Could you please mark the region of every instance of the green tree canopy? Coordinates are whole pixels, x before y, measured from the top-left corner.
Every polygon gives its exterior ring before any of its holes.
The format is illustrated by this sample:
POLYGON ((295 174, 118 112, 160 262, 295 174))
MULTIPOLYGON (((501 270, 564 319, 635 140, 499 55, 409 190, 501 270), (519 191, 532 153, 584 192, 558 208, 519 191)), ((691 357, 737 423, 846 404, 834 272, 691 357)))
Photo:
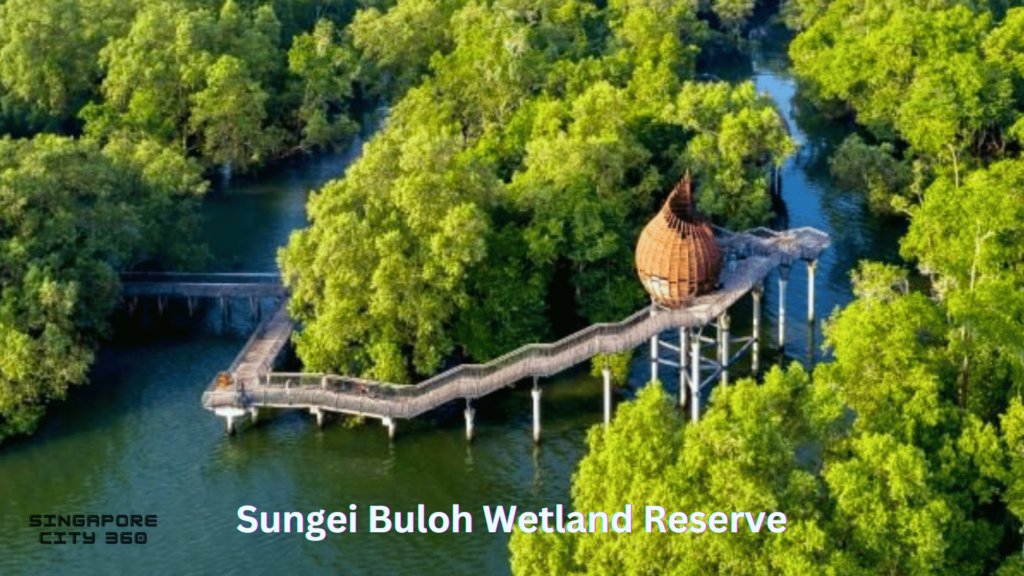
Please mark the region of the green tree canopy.
POLYGON ((348 110, 347 101, 352 95, 352 85, 358 70, 357 58, 350 46, 341 42, 335 25, 329 20, 319 20, 313 32, 295 37, 289 52, 289 69, 302 80, 302 103, 297 114, 303 126, 303 145, 308 148, 328 146, 353 133, 358 125, 346 114, 348 110))
POLYGON ((133 4, 107 0, 58 0, 41 4, 25 0, 11 0, 0 5, 0 82, 34 113, 60 123, 74 117, 80 107, 95 95, 101 76, 98 61, 98 54, 108 38, 121 32, 127 23, 134 8, 133 4))
POLYGON ((0 139, 0 344, 0 437, 32 431, 50 400, 63 398, 69 386, 84 383, 99 338, 107 333, 107 317, 120 298, 119 271, 143 259, 164 258, 169 263, 188 265, 202 256, 190 243, 196 223, 179 215, 192 215, 205 186, 192 163, 151 143, 117 140, 101 151, 94 143, 51 136, 40 136, 32 140, 0 139))
POLYGON ((701 205, 728 225, 763 223, 769 216, 767 169, 793 150, 783 123, 767 99, 756 95, 751 83, 700 88, 691 84, 693 47, 671 29, 705 30, 692 5, 634 3, 599 8, 593 4, 506 0, 498 4, 421 5, 401 1, 386 13, 370 10, 357 16, 351 31, 363 62, 403 85, 416 77, 420 84, 391 92, 401 96, 386 124, 342 181, 329 184, 311 201, 311 228, 296 234, 279 258, 293 292, 292 311, 305 325, 297 339, 299 355, 308 366, 403 382, 432 373, 450 356, 485 360, 567 328, 549 328, 552 309, 569 326, 618 319, 637 309, 645 298, 632 268, 635 239, 673 183, 689 168, 699 176, 701 205), (650 40, 632 27, 655 26, 664 34, 649 60, 632 60, 630 48, 650 40), (427 33, 420 52, 400 49, 427 33), (430 14, 422 26, 411 26, 411 13, 430 14), (440 233, 451 246, 446 254, 436 249, 440 233))

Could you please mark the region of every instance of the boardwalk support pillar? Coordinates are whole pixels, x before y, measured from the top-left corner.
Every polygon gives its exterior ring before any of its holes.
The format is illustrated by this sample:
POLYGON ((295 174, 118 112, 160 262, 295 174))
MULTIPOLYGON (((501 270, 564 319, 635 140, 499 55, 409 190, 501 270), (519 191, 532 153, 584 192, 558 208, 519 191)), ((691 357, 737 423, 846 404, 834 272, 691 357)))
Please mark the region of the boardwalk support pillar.
POLYGON ((611 373, 610 368, 606 365, 602 371, 603 378, 604 406, 604 422, 606 429, 610 423, 611 415, 611 373))
POLYGON ((227 431, 229 435, 234 434, 236 428, 235 425, 235 419, 246 415, 246 410, 238 407, 224 407, 215 409, 215 414, 225 418, 227 431))
POLYGON ((225 297, 219 297, 221 308, 222 322, 226 325, 230 324, 231 320, 231 307, 229 299, 225 297))
POLYGON ((382 424, 387 427, 388 431, 388 436, 389 440, 393 440, 395 436, 396 428, 396 421, 391 418, 382 418, 382 424))
POLYGON ((657 334, 650 339, 650 381, 654 381, 658 379, 658 336, 657 334))
POLYGON ((250 418, 254 426, 258 420, 259 408, 254 406, 249 409, 250 418))
POLYGON ((784 264, 779 267, 779 312, 778 316, 779 328, 779 337, 780 361, 783 355, 786 342, 785 324, 786 316, 786 297, 790 268, 790 264, 784 264))
POLYGON ((808 280, 808 323, 814 324, 815 319, 815 276, 817 264, 817 260, 807 260, 808 280))
POLYGON ((687 396, 687 358, 689 351, 689 328, 681 327, 679 330, 679 404, 681 408, 685 405, 687 396))
POLYGON ((760 331, 761 309, 763 293, 763 288, 761 284, 756 284, 752 290, 753 306, 752 333, 752 374, 756 377, 759 371, 760 353, 760 331))
POLYGON ((252 319, 254 323, 259 322, 261 315, 261 310, 260 301, 257 296, 249 296, 250 304, 252 315, 252 319))
POLYGON ((691 363, 690 361, 691 373, 690 385, 691 393, 691 417, 694 422, 698 421, 700 412, 700 398, 701 372, 700 368, 701 360, 701 349, 700 332, 695 330, 691 339, 691 363))
POLYGON ((186 299, 187 301, 188 311, 190 318, 194 315, 196 304, 196 298, 192 296, 188 296, 186 299))
MULTIPOLYGON (((651 368, 650 377, 650 381, 654 381, 658 379, 658 370, 659 348, 658 341, 659 335, 655 334, 650 341, 650 362, 651 368)), ((656 308, 652 306, 650 313, 652 317, 656 314, 656 308)))
POLYGON ((720 344, 721 382, 722 386, 728 386, 729 376, 728 372, 730 357, 729 358, 730 335, 730 320, 728 312, 724 312, 718 319, 719 330, 720 336, 719 340, 720 344))
POLYGON ((464 412, 466 427, 466 438, 469 443, 473 440, 474 432, 474 421, 475 411, 472 407, 470 401, 467 397, 466 402, 466 407, 464 412))
POLYGON ((540 403, 542 392, 538 384, 537 378, 534 376, 534 385, 531 391, 533 402, 533 439, 535 443, 539 443, 541 436, 541 408, 540 403))
POLYGON ((310 408, 310 413, 314 415, 316 418, 318 428, 322 428, 324 421, 324 412, 322 409, 314 407, 315 408, 310 408))

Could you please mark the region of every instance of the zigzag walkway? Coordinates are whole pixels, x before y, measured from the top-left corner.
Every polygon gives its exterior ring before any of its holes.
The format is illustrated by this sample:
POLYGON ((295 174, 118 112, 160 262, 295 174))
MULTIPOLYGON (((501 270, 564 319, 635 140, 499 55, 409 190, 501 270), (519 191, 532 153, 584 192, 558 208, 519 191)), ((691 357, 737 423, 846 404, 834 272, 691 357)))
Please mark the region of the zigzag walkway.
POLYGON ((413 418, 454 400, 479 398, 525 378, 551 376, 601 353, 613 353, 633 348, 666 330, 701 327, 711 322, 763 281, 770 272, 781 265, 788 268, 796 258, 814 262, 831 241, 827 235, 813 228, 801 228, 782 232, 759 229, 738 235, 720 229, 718 241, 726 255, 726 269, 722 274, 722 289, 695 299, 691 305, 676 311, 651 305, 619 322, 593 325, 554 343, 527 345, 485 364, 458 366, 415 385, 398 385, 330 374, 271 372, 272 367, 291 331, 284 301, 270 319, 259 328, 231 368, 232 384, 220 387, 216 379, 203 396, 204 407, 230 419, 241 415, 261 407, 310 409, 320 417, 324 410, 379 418, 390 424, 396 418, 413 418))

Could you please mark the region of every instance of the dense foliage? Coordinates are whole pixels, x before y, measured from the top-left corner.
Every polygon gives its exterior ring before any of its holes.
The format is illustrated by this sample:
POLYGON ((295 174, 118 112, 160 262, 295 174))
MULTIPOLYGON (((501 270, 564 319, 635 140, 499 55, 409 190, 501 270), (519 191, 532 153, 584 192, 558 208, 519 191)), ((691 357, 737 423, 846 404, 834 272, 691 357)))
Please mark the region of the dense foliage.
POLYGON ((1024 133, 1024 68, 1021 60, 1024 47, 1024 8, 1015 2, 962 2, 894 1, 864 2, 860 0, 795 0, 790 3, 794 24, 803 29, 789 49, 807 103, 834 117, 852 116, 863 129, 862 135, 853 134, 834 155, 833 169, 841 181, 870 193, 875 207, 904 213, 937 177, 959 182, 965 173, 997 160, 1018 158, 1024 133))
POLYGON ((825 340, 835 357, 809 375, 796 368, 772 371, 759 386, 750 379, 716 392, 702 421, 683 424, 658 384, 650 385, 632 405, 623 406, 609 430, 591 430, 589 451, 573 480, 573 505, 580 510, 610 510, 634 503, 640 521, 647 502, 683 511, 781 510, 789 514, 789 529, 782 535, 633 534, 629 535, 515 534, 511 543, 513 571, 519 576, 538 574, 905 574, 909 575, 1024 574, 1022 557, 1024 426, 1024 344, 1024 168, 1019 137, 1024 100, 1018 62, 1024 53, 1018 37, 1024 9, 1009 3, 792 0, 783 9, 789 23, 802 31, 790 45, 805 104, 839 117, 852 117, 861 128, 834 151, 830 166, 838 182, 867 193, 875 207, 895 209, 911 220, 900 251, 928 284, 913 291, 908 269, 866 262, 853 274, 855 301, 828 321, 825 340))
MULTIPOLYGON (((549 339, 552 315, 588 322, 615 320, 635 310, 645 298, 633 270, 633 249, 640 230, 672 184, 688 170, 699 180, 699 206, 729 226, 760 224, 771 214, 767 168, 782 161, 793 146, 774 106, 751 85, 693 82, 696 57, 702 45, 722 36, 702 16, 708 14, 697 2, 564 2, 500 0, 492 4, 403 0, 386 10, 372 8, 358 13, 349 29, 368 83, 394 101, 386 123, 343 178, 328 185, 310 201, 310 227, 295 234, 279 259, 292 294, 291 313, 305 325, 296 342, 305 366, 403 383, 434 371, 452 354, 484 361, 524 343, 549 339)), ((723 20, 739 26, 747 12, 741 3, 713 3, 723 20)))
POLYGON ((1006 408, 1007 396, 1019 394, 1024 358, 1019 338, 1024 318, 1024 197, 1021 188, 1024 166, 1020 136, 1024 131, 1024 43, 1024 8, 1013 2, 974 3, 960 2, 865 3, 844 0, 805 6, 804 30, 791 45, 794 64, 814 105, 851 114, 866 130, 864 136, 851 135, 834 154, 831 168, 842 180, 869 193, 874 205, 894 208, 912 220, 901 251, 927 278, 945 321, 950 354, 956 357, 956 383, 959 406, 991 421, 1006 408))
POLYGON ((205 187, 196 166, 171 150, 148 141, 115 140, 100 148, 94 143, 43 134, 31 140, 0 139, 0 437, 32 431, 48 400, 63 397, 70 385, 84 383, 97 341, 107 332, 107 317, 120 298, 119 271, 136 262, 152 258, 185 265, 201 259, 203 254, 189 241, 196 228, 195 207, 205 187))
POLYGON ((357 63, 352 48, 341 40, 338 27, 347 23, 353 12, 351 3, 296 0, 261 3, 238 0, 60 0, 40 4, 25 0, 10 0, 0 5, 0 127, 12 133, 29 133, 42 129, 74 133, 82 130, 101 139, 123 132, 144 136, 202 160, 206 165, 227 164, 241 172, 297 150, 327 146, 352 133, 353 124, 347 115, 357 63))
POLYGON ((119 271, 142 262, 174 269, 202 264, 204 251, 195 244, 198 200, 207 187, 201 174, 221 165, 240 173, 294 152, 330 146, 352 134, 356 125, 348 116, 359 62, 340 30, 355 14, 352 2, 306 0, 263 2, 224 0, 58 0, 44 3, 10 0, 0 3, 0 438, 33 430, 48 401, 64 397, 69 386, 85 382, 97 343, 108 333, 107 319, 120 297, 119 271))

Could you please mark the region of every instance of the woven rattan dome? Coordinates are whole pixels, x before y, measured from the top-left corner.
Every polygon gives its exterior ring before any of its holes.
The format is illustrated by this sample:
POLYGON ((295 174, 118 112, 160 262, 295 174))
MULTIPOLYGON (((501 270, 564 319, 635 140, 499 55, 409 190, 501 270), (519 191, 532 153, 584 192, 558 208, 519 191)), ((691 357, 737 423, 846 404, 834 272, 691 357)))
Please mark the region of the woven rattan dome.
POLYGON ((639 239, 636 250, 636 259, 639 276, 645 288, 655 302, 670 308, 679 308, 697 296, 713 291, 717 285, 722 266, 722 254, 717 244, 709 221, 695 212, 693 207, 690 178, 686 176, 678 183, 659 212, 644 229, 639 239))

